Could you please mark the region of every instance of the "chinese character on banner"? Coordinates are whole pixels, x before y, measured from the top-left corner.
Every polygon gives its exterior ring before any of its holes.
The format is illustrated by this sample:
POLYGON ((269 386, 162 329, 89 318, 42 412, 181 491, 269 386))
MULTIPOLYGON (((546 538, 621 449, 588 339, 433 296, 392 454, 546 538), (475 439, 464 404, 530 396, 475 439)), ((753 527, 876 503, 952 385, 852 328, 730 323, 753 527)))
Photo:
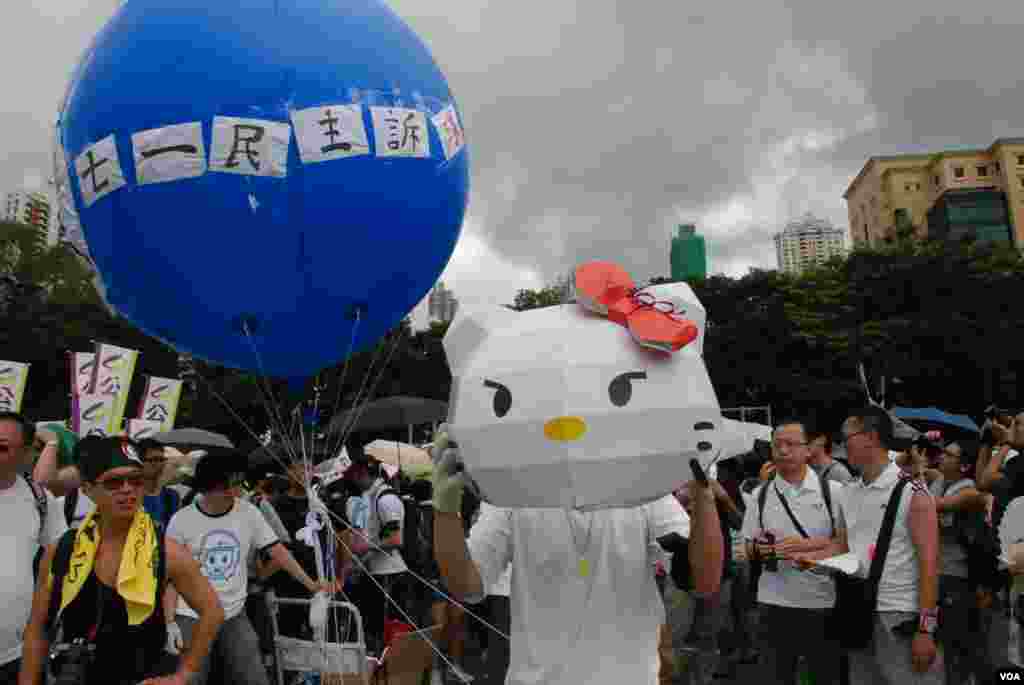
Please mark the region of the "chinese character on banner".
POLYGON ((29 364, 7 361, 0 361, 0 410, 18 412, 20 411, 29 369, 29 364))
POLYGON ((380 157, 413 157, 426 158, 430 156, 429 136, 425 114, 417 110, 397 107, 372 107, 371 110, 376 140, 376 154, 380 157))
POLYGON ((152 437, 161 431, 162 423, 158 421, 152 421, 141 419, 129 419, 127 423, 128 425, 128 433, 131 438, 135 440, 140 440, 152 437))
POLYGON ((145 421, 160 423, 160 432, 173 429, 183 384, 181 380, 155 377, 148 377, 145 390, 139 407, 138 418, 145 421))
POLYGON ((96 394, 82 394, 77 399, 78 412, 77 423, 77 433, 82 437, 94 435, 107 436, 112 434, 109 430, 110 416, 112 412, 114 401, 112 397, 96 394))
POLYGON ((70 385, 73 396, 91 393, 95 376, 95 353, 69 353, 70 379, 70 385))
POLYGON ((432 118, 432 122, 437 130, 443 146, 446 160, 452 159, 465 145, 465 136, 456 112, 452 104, 447 107, 432 118))
POLYGON ((95 382, 92 392, 112 399, 113 403, 109 417, 108 434, 114 435, 119 433, 127 402, 128 394, 138 357, 137 351, 98 342, 96 349, 95 382))

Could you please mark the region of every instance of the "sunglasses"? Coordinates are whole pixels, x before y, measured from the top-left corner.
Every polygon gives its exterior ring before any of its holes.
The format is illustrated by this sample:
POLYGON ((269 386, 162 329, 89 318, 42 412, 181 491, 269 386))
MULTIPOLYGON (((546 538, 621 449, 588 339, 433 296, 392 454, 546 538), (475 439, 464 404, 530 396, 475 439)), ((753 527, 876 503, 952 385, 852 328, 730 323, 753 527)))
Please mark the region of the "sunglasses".
POLYGON ((116 477, 108 478, 97 483, 109 492, 117 492, 123 489, 126 483, 131 489, 135 490, 143 488, 145 484, 145 479, 140 475, 131 475, 133 476, 116 477))

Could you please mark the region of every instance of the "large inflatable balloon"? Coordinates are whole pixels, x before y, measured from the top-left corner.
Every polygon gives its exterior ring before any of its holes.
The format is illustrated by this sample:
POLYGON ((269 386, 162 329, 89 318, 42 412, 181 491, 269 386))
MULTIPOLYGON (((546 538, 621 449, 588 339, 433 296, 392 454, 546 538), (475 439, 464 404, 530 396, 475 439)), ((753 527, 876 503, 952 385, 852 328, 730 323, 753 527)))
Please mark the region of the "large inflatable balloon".
POLYGON ((445 267, 460 233, 469 189, 467 152, 458 110, 444 77, 418 36, 380 1, 367 0, 127 0, 95 40, 72 75, 58 125, 60 177, 67 176, 73 205, 63 214, 80 222, 111 306, 146 331, 189 353, 220 363, 295 379, 308 376, 352 351, 371 345, 420 301, 445 267))
POLYGON ((689 462, 695 457, 706 471, 721 454, 722 415, 701 354, 705 315, 699 300, 685 283, 662 285, 637 293, 625 272, 612 264, 586 264, 575 272, 579 303, 518 312, 497 308, 487 313, 468 310, 458 315, 443 342, 454 379, 448 429, 487 502, 505 507, 605 508, 634 506, 660 498, 693 477, 689 462))

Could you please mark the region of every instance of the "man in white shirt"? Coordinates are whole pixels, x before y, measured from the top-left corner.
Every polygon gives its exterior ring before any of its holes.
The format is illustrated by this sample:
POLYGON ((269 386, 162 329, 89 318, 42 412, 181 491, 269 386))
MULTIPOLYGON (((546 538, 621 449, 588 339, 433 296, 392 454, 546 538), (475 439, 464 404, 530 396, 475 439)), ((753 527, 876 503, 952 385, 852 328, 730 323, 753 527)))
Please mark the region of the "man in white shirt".
MULTIPOLYGON (((658 629, 665 621, 664 608, 651 567, 662 554, 661 542, 673 536, 691 541, 687 548, 701 552, 690 556, 697 593, 705 602, 714 600, 720 587, 723 551, 721 531, 711 489, 695 485, 691 488, 696 502, 693 533, 680 503, 671 495, 641 507, 583 512, 572 509, 483 509, 466 542, 459 514, 466 474, 457 473, 457 455, 449 449, 434 473, 435 551, 445 584, 456 596, 478 603, 511 563, 511 661, 507 685, 602 685, 658 682, 658 629)), ((686 562, 675 556, 673 578, 686 562)))
MULTIPOLYGON (((24 632, 29 618, 35 586, 35 568, 40 550, 58 541, 66 529, 60 510, 53 495, 37 484, 20 475, 27 463, 28 457, 26 447, 32 442, 34 427, 20 415, 4 411, 0 416, 0 529, 4 545, 0 553, 0 604, 3 610, 0 614, 0 683, 16 682, 21 661, 24 632)), ((47 441, 43 451, 56 453, 56 441, 47 441)))
MULTIPOLYGON (((380 654, 384 646, 383 642, 385 622, 389 616, 400 616, 393 603, 404 606, 408 569, 400 551, 403 544, 404 520, 404 504, 396 492, 384 481, 379 463, 367 459, 358 443, 350 441, 347 447, 349 455, 353 460, 352 472, 354 481, 361 492, 365 511, 363 515, 365 542, 369 546, 362 559, 368 577, 362 580, 359 605, 363 615, 368 651, 373 654, 380 654)), ((353 515, 359 514, 353 506, 353 515)))
POLYGON ((773 434, 772 458, 776 468, 774 477, 755 490, 745 514, 741 535, 747 543, 747 558, 763 562, 756 598, 760 607, 761 651, 765 666, 761 682, 791 685, 796 681, 800 656, 805 657, 815 685, 836 685, 840 680, 838 646, 826 636, 826 622, 835 603, 835 589, 832 577, 804 572, 793 565, 793 556, 845 548, 845 522, 840 501, 842 485, 821 478, 808 464, 810 451, 804 425, 797 421, 785 421, 777 426, 773 434))
MULTIPOLYGON (((939 530, 935 503, 923 482, 913 481, 902 491, 890 545, 879 584, 872 644, 867 649, 850 651, 851 685, 941 684, 944 680, 942 668, 937 668, 935 636, 938 620, 939 530)), ((850 415, 843 426, 843 437, 850 462, 864 475, 843 489, 849 550, 859 557, 862 571, 866 574, 872 560, 888 501, 901 476, 900 467, 890 461, 888 454, 892 439, 892 419, 879 407, 869 407, 850 415)))
MULTIPOLYGON (((269 685, 268 676, 261 659, 258 638, 244 610, 248 587, 249 560, 259 553, 270 558, 266 572, 279 567, 305 586, 311 594, 330 590, 310 578, 279 539, 259 509, 238 496, 245 472, 245 455, 231 451, 212 451, 196 466, 195 487, 200 494, 191 505, 178 511, 171 520, 167 535, 188 548, 199 563, 202 571, 217 593, 226 615, 212 650, 222 659, 229 682, 247 685, 269 685)), ((178 602, 173 591, 168 591, 164 599, 173 606, 176 601, 177 622, 187 645, 197 623, 197 614, 183 601, 178 602)), ((204 685, 209 675, 210 664, 208 658, 190 685, 204 685)))

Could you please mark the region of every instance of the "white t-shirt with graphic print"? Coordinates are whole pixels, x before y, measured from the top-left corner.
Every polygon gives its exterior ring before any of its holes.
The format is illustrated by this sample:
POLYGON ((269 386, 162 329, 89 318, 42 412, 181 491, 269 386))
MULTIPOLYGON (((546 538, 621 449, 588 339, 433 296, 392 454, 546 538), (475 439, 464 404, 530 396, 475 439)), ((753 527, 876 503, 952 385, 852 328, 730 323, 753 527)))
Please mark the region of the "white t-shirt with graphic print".
MULTIPOLYGON (((168 536, 187 547, 199 564, 202 572, 218 594, 227 620, 240 614, 244 609, 248 586, 248 567, 255 554, 278 543, 279 539, 258 508, 244 500, 236 499, 232 509, 221 515, 210 515, 202 510, 202 497, 198 497, 191 505, 178 511, 172 518, 167 531, 168 536)), ((177 614, 198 619, 197 613, 180 597, 177 614)))

